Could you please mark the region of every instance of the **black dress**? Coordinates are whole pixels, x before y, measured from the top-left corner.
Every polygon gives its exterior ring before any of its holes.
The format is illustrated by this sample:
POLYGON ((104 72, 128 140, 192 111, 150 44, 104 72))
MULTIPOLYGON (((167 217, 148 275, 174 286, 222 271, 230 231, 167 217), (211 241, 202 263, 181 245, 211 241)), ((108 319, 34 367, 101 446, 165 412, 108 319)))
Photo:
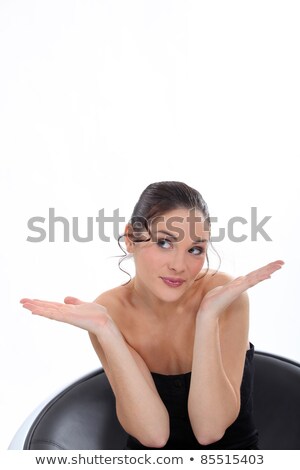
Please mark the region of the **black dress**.
POLYGON ((183 374, 171 375, 165 375, 153 372, 151 373, 159 394, 169 413, 170 421, 170 436, 165 446, 161 448, 152 448, 143 446, 139 441, 129 434, 124 450, 134 449, 138 450, 147 449, 154 449, 158 450, 169 449, 235 449, 259 449, 258 444, 258 433, 253 420, 253 390, 254 368, 253 358, 254 354, 254 346, 250 342, 250 348, 246 353, 244 369, 240 392, 241 392, 241 403, 240 412, 234 423, 228 427, 223 437, 218 441, 206 446, 199 443, 195 437, 189 419, 187 406, 191 375, 191 372, 183 374))

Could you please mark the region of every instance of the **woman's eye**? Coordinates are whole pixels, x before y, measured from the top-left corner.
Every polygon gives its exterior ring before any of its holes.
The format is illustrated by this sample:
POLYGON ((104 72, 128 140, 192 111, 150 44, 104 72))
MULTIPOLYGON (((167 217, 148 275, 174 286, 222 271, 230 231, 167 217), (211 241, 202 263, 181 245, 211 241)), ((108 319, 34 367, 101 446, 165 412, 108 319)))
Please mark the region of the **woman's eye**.
MULTIPOLYGON (((162 240, 158 240, 157 245, 164 249, 167 249, 171 247, 172 243, 170 240, 166 239, 160 239, 162 240)), ((202 247, 194 247, 190 249, 189 252, 198 256, 202 254, 203 254, 204 250, 202 247)))
POLYGON ((170 241, 166 239, 161 239, 163 240, 158 240, 157 244, 161 247, 164 248, 168 248, 171 244, 171 242, 170 241))
POLYGON ((194 254, 199 255, 201 255, 203 252, 204 251, 202 247, 194 247, 189 251, 196 250, 198 251, 194 252, 194 254))

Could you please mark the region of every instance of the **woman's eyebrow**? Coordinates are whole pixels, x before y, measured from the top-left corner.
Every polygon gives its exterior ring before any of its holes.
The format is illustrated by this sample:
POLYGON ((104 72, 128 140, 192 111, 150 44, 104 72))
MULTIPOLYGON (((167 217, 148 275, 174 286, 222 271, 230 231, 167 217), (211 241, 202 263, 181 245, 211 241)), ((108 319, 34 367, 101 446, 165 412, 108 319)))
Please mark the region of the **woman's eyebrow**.
MULTIPOLYGON (((162 233, 166 235, 175 240, 178 240, 178 237, 176 237, 171 233, 167 231, 163 230, 160 230, 155 233, 162 233)), ((198 243, 208 242, 208 240, 207 239, 199 238, 198 238, 193 241, 193 244, 198 243)))

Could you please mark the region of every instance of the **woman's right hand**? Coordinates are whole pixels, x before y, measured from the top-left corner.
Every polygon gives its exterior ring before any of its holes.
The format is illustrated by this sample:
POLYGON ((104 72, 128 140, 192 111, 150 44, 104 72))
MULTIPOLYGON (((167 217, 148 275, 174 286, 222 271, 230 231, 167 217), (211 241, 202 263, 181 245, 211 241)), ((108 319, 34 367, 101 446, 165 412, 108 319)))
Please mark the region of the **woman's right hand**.
POLYGON ((32 299, 24 298, 20 300, 24 308, 28 309, 34 314, 39 315, 54 320, 66 323, 81 328, 97 335, 112 319, 108 314, 106 308, 99 304, 92 302, 84 302, 74 297, 65 297, 64 303, 53 302, 36 299, 32 299))

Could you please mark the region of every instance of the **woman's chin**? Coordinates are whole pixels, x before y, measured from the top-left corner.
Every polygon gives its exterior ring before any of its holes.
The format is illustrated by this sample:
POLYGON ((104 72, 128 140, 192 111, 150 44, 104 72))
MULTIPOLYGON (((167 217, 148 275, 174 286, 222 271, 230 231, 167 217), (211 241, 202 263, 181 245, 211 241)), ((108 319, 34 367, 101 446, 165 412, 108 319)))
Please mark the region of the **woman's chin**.
POLYGON ((186 291, 182 289, 170 288, 165 288, 161 289, 160 287, 159 292, 157 292, 157 296, 161 301, 168 302, 174 302, 180 299, 181 299, 185 292, 186 291))

